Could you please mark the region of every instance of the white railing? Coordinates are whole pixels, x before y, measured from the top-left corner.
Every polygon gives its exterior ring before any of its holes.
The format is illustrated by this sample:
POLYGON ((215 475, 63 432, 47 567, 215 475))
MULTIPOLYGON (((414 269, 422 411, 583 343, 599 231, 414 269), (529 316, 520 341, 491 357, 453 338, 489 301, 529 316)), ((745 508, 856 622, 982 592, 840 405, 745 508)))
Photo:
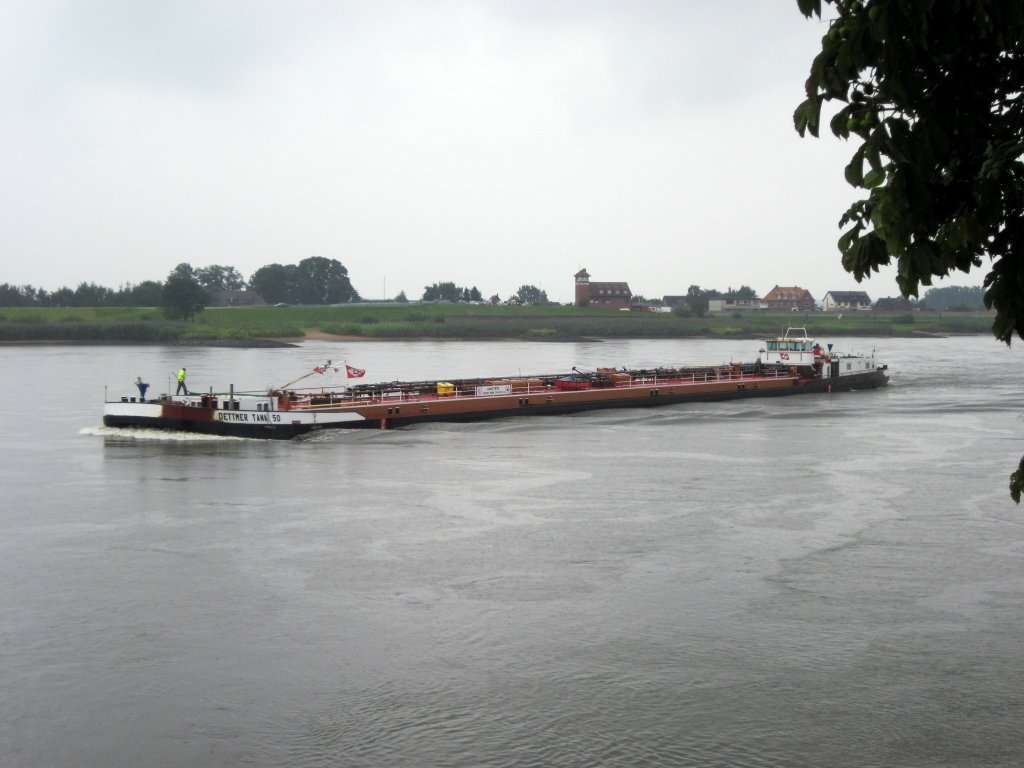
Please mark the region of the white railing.
MULTIPOLYGON (((452 392, 443 394, 435 392, 411 391, 403 389, 369 391, 362 397, 333 398, 328 402, 315 404, 303 399, 317 396, 313 395, 301 396, 289 403, 289 410, 310 410, 366 404, 400 404, 449 399, 459 400, 501 396, 525 396, 557 392, 592 391, 602 387, 589 387, 584 390, 562 390, 553 385, 545 384, 540 386, 527 382, 523 386, 511 388, 508 393, 500 395, 476 393, 475 388, 455 388, 452 392)), ((735 382, 770 379, 790 378, 791 374, 785 369, 770 368, 757 373, 743 370, 735 372, 731 369, 666 373, 662 375, 632 376, 626 381, 612 383, 607 389, 626 389, 721 382, 735 382)))

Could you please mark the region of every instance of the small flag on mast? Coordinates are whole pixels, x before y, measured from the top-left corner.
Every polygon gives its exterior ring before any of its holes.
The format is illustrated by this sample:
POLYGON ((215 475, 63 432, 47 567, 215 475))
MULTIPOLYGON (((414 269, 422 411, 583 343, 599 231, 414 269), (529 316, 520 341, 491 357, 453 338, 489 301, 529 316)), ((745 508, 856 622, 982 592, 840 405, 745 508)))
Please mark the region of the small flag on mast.
POLYGON ((347 378, 356 378, 363 377, 365 373, 365 369, 359 369, 349 365, 346 362, 345 366, 346 370, 347 378))

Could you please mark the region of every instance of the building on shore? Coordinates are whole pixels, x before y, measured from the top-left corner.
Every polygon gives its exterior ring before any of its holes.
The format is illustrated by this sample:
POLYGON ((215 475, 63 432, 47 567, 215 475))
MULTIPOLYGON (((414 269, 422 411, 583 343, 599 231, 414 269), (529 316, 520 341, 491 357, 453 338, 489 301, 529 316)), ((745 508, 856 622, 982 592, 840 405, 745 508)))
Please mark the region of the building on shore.
POLYGON ((871 309, 872 303, 868 293, 861 291, 828 291, 823 300, 823 310, 827 312, 842 311, 866 311, 871 309))
POLYGON ((708 299, 708 313, 717 313, 743 311, 755 311, 763 308, 762 299, 755 297, 728 295, 708 299))
POLYGON ((575 274, 575 305, 605 308, 613 308, 626 309, 630 308, 632 297, 631 291, 627 282, 590 282, 590 276, 584 268, 575 274))
POLYGON ((797 286, 785 287, 776 285, 773 289, 766 294, 762 301, 763 309, 778 311, 813 311, 818 308, 815 300, 808 290, 797 286))
POLYGON ((265 302, 261 295, 253 291, 245 290, 221 290, 218 294, 218 301, 217 306, 264 306, 265 302))

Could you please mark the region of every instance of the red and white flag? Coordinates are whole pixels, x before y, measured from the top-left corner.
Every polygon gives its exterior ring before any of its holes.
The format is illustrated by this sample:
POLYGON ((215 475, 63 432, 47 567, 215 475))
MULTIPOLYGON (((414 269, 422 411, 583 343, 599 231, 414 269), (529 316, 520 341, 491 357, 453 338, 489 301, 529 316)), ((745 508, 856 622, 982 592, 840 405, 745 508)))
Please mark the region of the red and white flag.
POLYGON ((321 374, 325 374, 331 371, 338 372, 339 369, 335 366, 332 365, 332 361, 328 360, 325 365, 321 366, 315 366, 312 370, 313 373, 321 374))
POLYGON ((345 366, 347 375, 347 378, 357 378, 362 377, 366 374, 364 369, 359 369, 349 365, 346 362, 345 366))

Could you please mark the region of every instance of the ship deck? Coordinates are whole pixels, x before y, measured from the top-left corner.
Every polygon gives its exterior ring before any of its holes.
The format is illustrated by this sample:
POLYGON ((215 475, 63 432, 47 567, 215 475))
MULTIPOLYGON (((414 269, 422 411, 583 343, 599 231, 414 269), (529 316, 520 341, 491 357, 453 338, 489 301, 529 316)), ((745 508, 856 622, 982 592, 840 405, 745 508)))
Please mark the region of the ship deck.
POLYGON ((332 390, 324 388, 289 390, 287 401, 278 403, 281 410, 318 410, 375 405, 423 404, 437 402, 465 402, 505 396, 537 396, 552 395, 584 397, 610 391, 621 392, 701 385, 792 381, 797 375, 786 368, 753 371, 736 366, 722 369, 672 370, 646 371, 638 375, 622 372, 600 373, 596 382, 572 380, 579 374, 524 376, 513 379, 474 379, 446 381, 400 382, 362 385, 346 390, 332 390))

